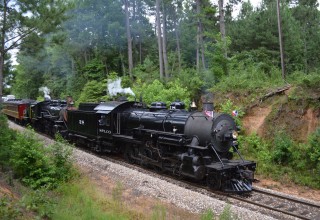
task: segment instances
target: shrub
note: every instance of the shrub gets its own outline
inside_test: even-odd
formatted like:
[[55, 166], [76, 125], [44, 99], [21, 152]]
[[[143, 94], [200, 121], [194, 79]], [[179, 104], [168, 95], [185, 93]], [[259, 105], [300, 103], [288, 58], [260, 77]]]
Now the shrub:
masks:
[[15, 137], [15, 132], [9, 129], [6, 117], [2, 114], [0, 113], [0, 158], [0, 165], [2, 169], [6, 168], [9, 164], [9, 160], [11, 156], [12, 152], [12, 144], [14, 143]]
[[280, 164], [287, 164], [290, 160], [292, 155], [291, 154], [291, 150], [290, 150], [293, 145], [293, 141], [292, 140], [285, 132], [282, 131], [277, 134], [274, 140], [274, 147], [272, 153], [272, 160], [277, 163]]
[[77, 101], [77, 104], [84, 102], [97, 102], [102, 100], [103, 99], [108, 99], [107, 92], [107, 80], [95, 81], [97, 80], [93, 80], [88, 82], [84, 85], [84, 86], [79, 98]]
[[54, 198], [50, 197], [48, 192], [46, 188], [42, 188], [35, 190], [28, 193], [22, 197], [21, 201], [21, 205], [29, 211], [37, 212], [40, 216], [42, 218], [49, 218], [52, 214], [52, 210], [55, 203]]
[[150, 84], [144, 83], [143, 84], [141, 80], [137, 80], [133, 88], [134, 93], [138, 96], [143, 94], [143, 101], [149, 104], [156, 101], [163, 101], [167, 103], [167, 105], [170, 105], [170, 103], [177, 100], [178, 99], [184, 102], [186, 106], [189, 106], [190, 102], [190, 94], [187, 88], [182, 86], [180, 82], [178, 81], [171, 82], [166, 85], [159, 81], [160, 80], [155, 80]]
[[179, 74], [175, 76], [174, 81], [175, 81], [179, 82], [182, 87], [187, 88], [191, 95], [197, 97], [201, 90], [204, 84], [204, 80], [203, 82], [202, 77], [196, 70], [189, 68], [191, 69], [185, 69], [181, 70]]
[[309, 139], [308, 140], [309, 147], [308, 151], [308, 155], [310, 159], [310, 165], [312, 168], [317, 170], [318, 176], [320, 176], [320, 138], [320, 127], [318, 127], [314, 133], [310, 135]]
[[[221, 112], [223, 112], [227, 114], [232, 115], [235, 120], [237, 125], [242, 125], [242, 123], [240, 119], [244, 114], [244, 111], [239, 107], [235, 105], [234, 105], [232, 101], [228, 99], [225, 103], [220, 104], [220, 108]], [[237, 115], [234, 115], [233, 112], [235, 110], [237, 111]]]
[[21, 217], [22, 213], [20, 209], [8, 198], [6, 196], [1, 198], [0, 199], [0, 219], [17, 219], [20, 215]]
[[17, 134], [17, 141], [13, 144], [12, 149], [15, 153], [13, 155], [11, 159], [11, 163], [13, 167], [14, 172], [17, 177], [22, 179], [22, 182], [31, 187], [35, 189], [45, 185], [50, 186], [54, 185], [54, 171], [50, 165], [49, 161], [42, 143], [36, 139], [34, 133], [29, 131], [24, 134]]
[[270, 152], [268, 143], [266, 142], [255, 133], [252, 134], [248, 136], [239, 136], [239, 145], [243, 148], [243, 152], [247, 155], [254, 158], [260, 162], [260, 168], [267, 167], [270, 163], [272, 159], [272, 156]]
[[73, 148], [64, 140], [60, 134], [57, 134], [55, 138], [56, 142], [48, 147], [50, 154], [52, 158], [51, 158], [53, 165], [52, 167], [54, 168], [55, 178], [59, 181], [66, 181], [70, 179], [74, 173], [71, 157], [73, 152]]
[[242, 62], [240, 62], [235, 65], [231, 66], [230, 70], [229, 75], [221, 78], [220, 82], [212, 87], [212, 92], [218, 91], [219, 92], [228, 92], [239, 91], [237, 92], [244, 91], [254, 93], [260, 92], [283, 84], [283, 81], [279, 70], [273, 67], [267, 73], [262, 69], [260, 69], [259, 65], [253, 64], [249, 64]]
[[33, 189], [37, 189], [44, 187], [51, 189], [56, 187], [60, 182], [69, 179], [70, 175], [71, 165], [70, 156], [72, 151], [63, 144], [58, 142], [55, 144], [46, 148], [42, 145], [44, 144], [37, 139], [33, 131], [27, 131], [26, 133], [17, 135], [17, 140], [12, 146], [12, 150], [14, 153], [10, 159], [10, 163], [12, 166], [16, 177], [21, 178], [22, 182]]
[[144, 60], [142, 64], [137, 65], [134, 69], [134, 75], [139, 79], [143, 79], [144, 81], [145, 82], [150, 83], [154, 81], [155, 79], [159, 78], [159, 71], [157, 66], [148, 55]]

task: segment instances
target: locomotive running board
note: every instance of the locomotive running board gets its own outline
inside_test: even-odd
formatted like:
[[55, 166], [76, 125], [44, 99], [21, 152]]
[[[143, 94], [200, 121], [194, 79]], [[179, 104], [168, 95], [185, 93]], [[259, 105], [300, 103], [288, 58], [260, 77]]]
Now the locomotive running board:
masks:
[[142, 142], [136, 139], [131, 136], [124, 135], [114, 134], [111, 136], [115, 139], [118, 139], [129, 143], [140, 144], [142, 144]]

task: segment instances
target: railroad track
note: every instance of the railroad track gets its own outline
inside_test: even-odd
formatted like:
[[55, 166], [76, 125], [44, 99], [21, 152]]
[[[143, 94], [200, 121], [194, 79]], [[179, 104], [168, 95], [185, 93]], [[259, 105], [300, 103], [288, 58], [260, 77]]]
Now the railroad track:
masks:
[[[276, 218], [280, 218], [281, 214], [284, 214], [295, 218], [312, 220], [320, 219], [320, 205], [313, 203], [304, 200], [282, 195], [273, 193], [268, 191], [254, 188], [254, 190], [249, 194], [238, 195], [219, 192], [213, 191], [206, 187], [204, 183], [195, 183], [187, 180], [176, 178], [175, 176], [164, 173], [163, 174], [150, 169], [146, 169], [146, 167], [142, 167], [138, 165], [129, 163], [122, 158], [117, 155], [108, 155], [108, 156], [95, 153], [91, 151], [86, 148], [80, 147], [80, 149], [86, 152], [107, 160], [111, 162], [119, 164], [146, 174], [151, 175], [190, 190], [198, 192], [202, 194], [216, 198], [227, 202], [235, 205], [239, 205], [238, 201], [245, 203], [250, 204], [264, 208], [266, 210], [264, 214], [268, 214], [268, 209], [275, 213], [271, 215]], [[51, 138], [46, 135], [40, 134], [48, 138]]]
[[[159, 174], [153, 170], [147, 169], [143, 167], [133, 164], [127, 162], [123, 159], [117, 156], [102, 156], [98, 155], [98, 156], [110, 161], [116, 163], [129, 167], [149, 175], [152, 175], [169, 182], [205, 195], [213, 197], [222, 200], [226, 201], [232, 204], [237, 205], [239, 204], [235, 201], [239, 201], [261, 207], [265, 209], [267, 215], [268, 209], [275, 212], [271, 215], [276, 218], [281, 218], [281, 213], [295, 218], [301, 219], [312, 220], [316, 220], [320, 219], [320, 205], [309, 201], [292, 197], [293, 196], [276, 194], [265, 190], [254, 188], [250, 194], [233, 194], [214, 191], [210, 189], [203, 183], [195, 183], [191, 181], [186, 180], [177, 178], [174, 176], [165, 173]], [[237, 200], [232, 202], [230, 199]]]
[[304, 200], [296, 198], [291, 197], [286, 195], [275, 194], [265, 190], [259, 189], [253, 189], [252, 193], [248, 196], [234, 195], [229, 195], [229, 197], [238, 200], [258, 206], [263, 208], [281, 213], [301, 219], [312, 220], [320, 219], [320, 205]]

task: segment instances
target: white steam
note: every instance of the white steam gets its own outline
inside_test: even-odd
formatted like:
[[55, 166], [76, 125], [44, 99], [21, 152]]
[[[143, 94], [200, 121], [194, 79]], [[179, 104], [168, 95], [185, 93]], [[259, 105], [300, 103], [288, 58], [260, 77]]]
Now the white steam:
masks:
[[110, 96], [116, 96], [118, 94], [129, 94], [135, 96], [135, 95], [131, 89], [132, 88], [122, 88], [121, 85], [121, 78], [119, 78], [115, 80], [114, 81], [109, 79], [108, 81], [107, 88], [108, 92]]
[[47, 87], [43, 87], [39, 88], [39, 91], [44, 93], [44, 96], [45, 100], [51, 100], [51, 98], [49, 94], [50, 94], [50, 89]]

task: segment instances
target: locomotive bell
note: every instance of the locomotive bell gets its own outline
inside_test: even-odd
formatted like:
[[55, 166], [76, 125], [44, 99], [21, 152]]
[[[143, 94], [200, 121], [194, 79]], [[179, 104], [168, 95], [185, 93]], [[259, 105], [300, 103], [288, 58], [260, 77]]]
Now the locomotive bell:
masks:
[[197, 107], [194, 101], [192, 101], [192, 103], [190, 107], [196, 109], [194, 108], [198, 108]]

